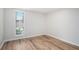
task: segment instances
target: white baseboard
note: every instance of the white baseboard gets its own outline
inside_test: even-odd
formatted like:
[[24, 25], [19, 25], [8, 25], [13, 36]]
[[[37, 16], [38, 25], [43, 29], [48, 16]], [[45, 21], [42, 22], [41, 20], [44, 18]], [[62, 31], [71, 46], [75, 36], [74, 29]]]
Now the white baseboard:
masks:
[[0, 50], [2, 47], [5, 42], [4, 40], [3, 40], [0, 45]]
[[71, 42], [62, 38], [59, 37], [54, 35], [48, 34], [46, 35], [53, 37], [62, 41], [65, 42], [69, 43], [76, 46], [79, 46], [79, 45], [73, 42]]
[[23, 37], [18, 37], [10, 39], [6, 39], [4, 42], [15, 40], [22, 39], [23, 38], [27, 38], [39, 36], [44, 35], [42, 34], [36, 34], [38, 35], [34, 35]]

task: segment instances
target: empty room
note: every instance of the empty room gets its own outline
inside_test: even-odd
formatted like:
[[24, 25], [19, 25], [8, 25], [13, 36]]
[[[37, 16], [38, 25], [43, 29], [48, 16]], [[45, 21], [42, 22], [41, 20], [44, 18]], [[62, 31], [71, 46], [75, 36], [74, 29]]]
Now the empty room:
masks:
[[79, 8], [0, 8], [0, 50], [79, 50]]

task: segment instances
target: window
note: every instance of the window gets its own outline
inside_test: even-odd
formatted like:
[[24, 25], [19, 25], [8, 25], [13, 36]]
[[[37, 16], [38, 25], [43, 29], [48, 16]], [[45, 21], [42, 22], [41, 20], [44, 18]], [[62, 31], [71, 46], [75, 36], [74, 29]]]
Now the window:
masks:
[[24, 30], [24, 25], [23, 27], [24, 21], [24, 13], [21, 11], [17, 11], [16, 14], [16, 35], [20, 35], [23, 34]]

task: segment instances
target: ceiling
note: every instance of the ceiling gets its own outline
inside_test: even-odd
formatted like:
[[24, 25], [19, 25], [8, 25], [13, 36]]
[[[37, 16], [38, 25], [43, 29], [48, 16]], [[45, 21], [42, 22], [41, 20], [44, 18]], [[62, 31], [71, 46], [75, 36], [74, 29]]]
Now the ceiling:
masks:
[[60, 8], [24, 8], [24, 10], [32, 11], [36, 12], [45, 13], [49, 13], [49, 12], [58, 10]]

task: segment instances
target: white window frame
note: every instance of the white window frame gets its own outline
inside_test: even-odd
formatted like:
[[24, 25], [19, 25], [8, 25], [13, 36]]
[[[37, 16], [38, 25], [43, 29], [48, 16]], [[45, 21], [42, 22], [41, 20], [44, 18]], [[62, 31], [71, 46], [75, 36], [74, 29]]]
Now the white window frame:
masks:
[[[23, 27], [24, 27], [24, 11], [21, 11], [21, 10], [16, 10], [16, 12], [15, 12], [15, 24], [16, 24], [16, 17], [18, 16], [16, 14], [17, 12], [22, 12], [23, 13]], [[24, 35], [24, 29], [23, 29], [23, 33], [22, 34], [18, 34], [18, 35], [16, 34], [16, 36], [23, 36]], [[15, 27], [16, 28], [16, 27]], [[16, 29], [15, 29], [16, 30]]]

